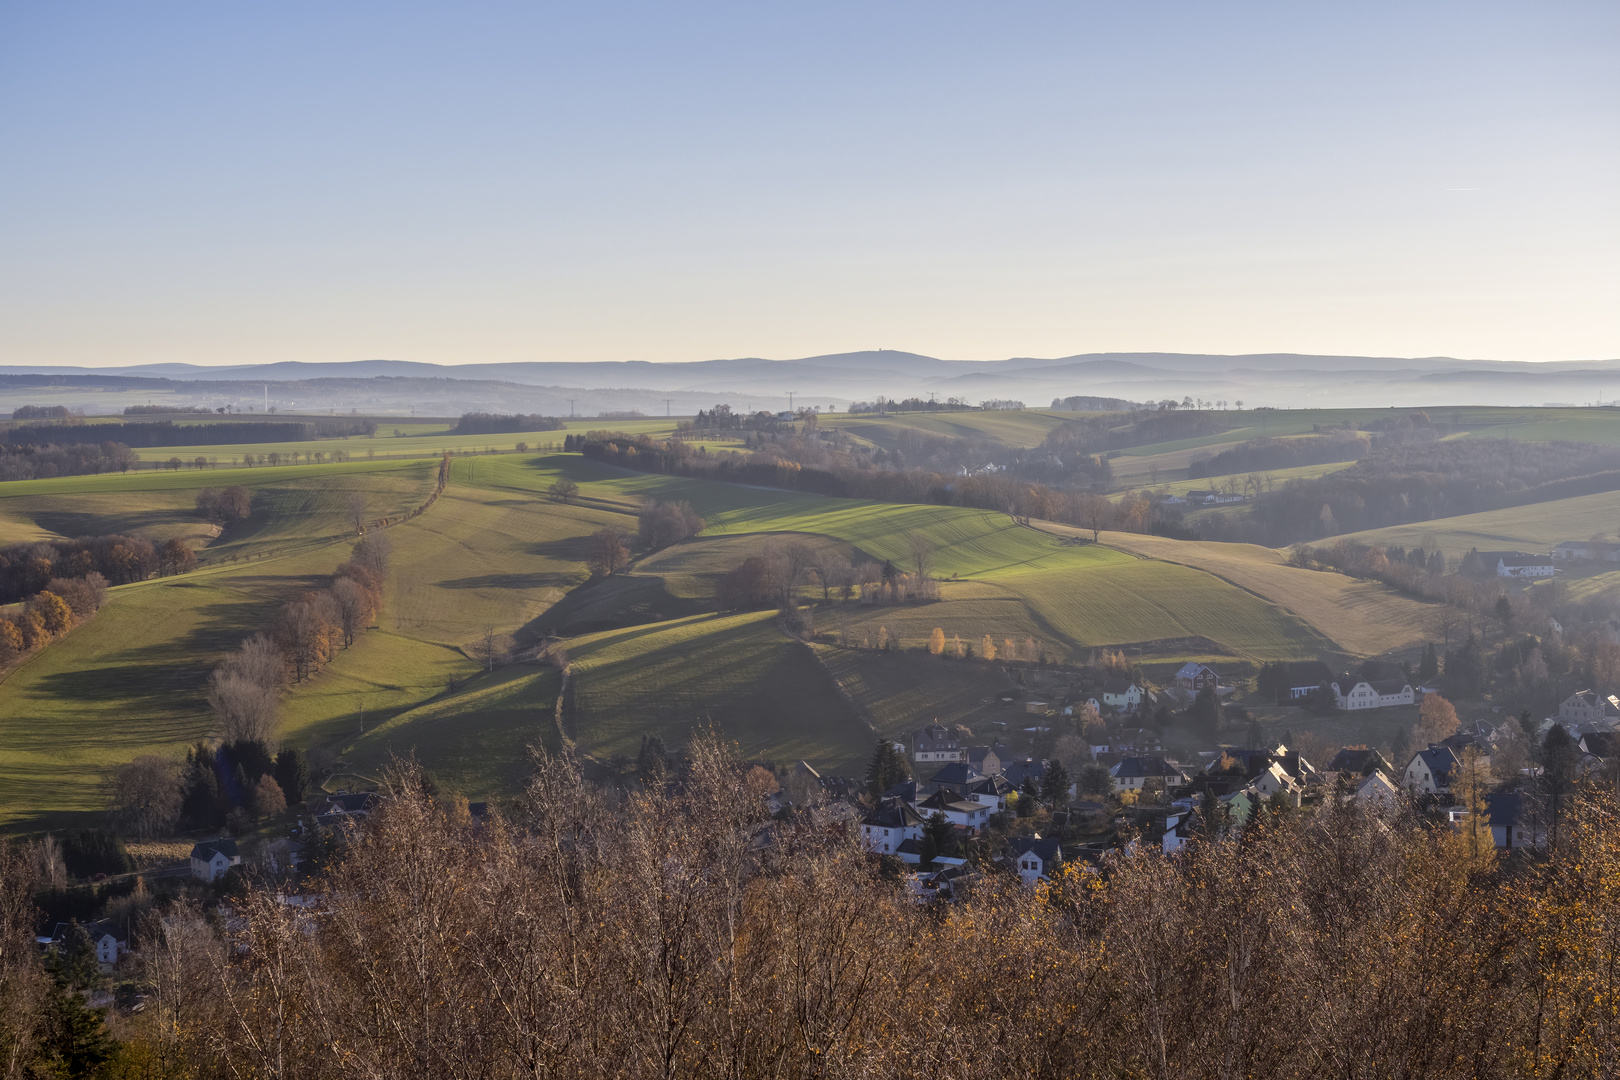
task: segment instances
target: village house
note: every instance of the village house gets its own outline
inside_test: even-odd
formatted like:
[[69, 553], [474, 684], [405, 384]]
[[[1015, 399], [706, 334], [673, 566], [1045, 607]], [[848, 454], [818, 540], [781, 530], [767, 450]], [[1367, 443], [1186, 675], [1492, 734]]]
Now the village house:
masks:
[[1166, 820], [1166, 829], [1162, 836], [1161, 846], [1165, 854], [1173, 854], [1198, 838], [1204, 826], [1202, 817], [1197, 810], [1188, 809], [1171, 813]]
[[190, 854], [191, 875], [210, 884], [222, 877], [232, 868], [242, 863], [236, 840], [229, 838], [196, 843]]
[[1541, 846], [1542, 837], [1538, 836], [1527, 820], [1526, 800], [1522, 791], [1488, 793], [1485, 798], [1486, 812], [1495, 846], [1500, 849], [1509, 850]]
[[1284, 770], [1280, 763], [1273, 761], [1249, 785], [1257, 794], [1264, 798], [1268, 798], [1281, 794], [1290, 805], [1296, 807], [1300, 805], [1303, 788], [1302, 784]]
[[1340, 676], [1330, 685], [1339, 709], [1349, 711], [1415, 704], [1416, 697], [1411, 683], [1403, 678], [1370, 680], [1360, 676], [1346, 674]]
[[937, 813], [957, 829], [976, 835], [986, 823], [991, 812], [991, 808], [976, 800], [960, 797], [941, 789], [916, 806], [916, 810], [925, 820]]
[[1055, 838], [1044, 839], [1038, 836], [1013, 837], [1009, 842], [1009, 854], [1020, 878], [1026, 885], [1032, 886], [1042, 878], [1047, 877], [1061, 866], [1062, 855], [1059, 843]]
[[885, 799], [862, 819], [861, 829], [862, 841], [867, 850], [878, 853], [895, 853], [905, 840], [920, 838], [925, 820], [909, 805], [898, 799]]
[[966, 761], [973, 770], [987, 777], [1001, 774], [1003, 756], [1010, 756], [1006, 747], [999, 745], [989, 746], [974, 746], [967, 749]]
[[1152, 781], [1158, 781], [1166, 788], [1187, 783], [1187, 778], [1180, 769], [1160, 757], [1150, 756], [1132, 756], [1124, 759], [1110, 769], [1114, 792], [1136, 791], [1140, 792]]
[[1142, 701], [1142, 689], [1134, 682], [1126, 678], [1115, 677], [1104, 681], [1101, 694], [1101, 703], [1124, 712], [1136, 712]]
[[1403, 786], [1414, 795], [1448, 794], [1451, 777], [1459, 761], [1451, 749], [1442, 745], [1432, 744], [1427, 748], [1414, 754], [1403, 774]]
[[1515, 551], [1480, 553], [1487, 566], [1494, 566], [1497, 577], [1520, 579], [1550, 577], [1555, 573], [1553, 558], [1549, 555], [1532, 554]]
[[992, 813], [1005, 810], [1008, 806], [1008, 799], [1015, 789], [1003, 775], [988, 776], [970, 789], [966, 797], [976, 801], [989, 808]]
[[973, 787], [985, 779], [984, 775], [976, 771], [965, 760], [945, 765], [928, 778], [926, 785], [928, 792], [932, 793], [944, 790], [957, 797], [966, 797]]
[[937, 723], [913, 733], [914, 762], [921, 763], [950, 762], [966, 761], [968, 751], [960, 744], [956, 734], [942, 725]]
[[1594, 690], [1586, 689], [1574, 693], [1560, 703], [1557, 718], [1560, 722], [1582, 722], [1595, 723], [1615, 719], [1615, 712], [1609, 700], [1599, 695]]
[[1181, 667], [1175, 674], [1175, 681], [1178, 688], [1183, 691], [1194, 694], [1207, 687], [1218, 688], [1219, 678], [1216, 672], [1208, 666], [1189, 662]]
[[[83, 930], [91, 944], [98, 964], [104, 971], [110, 970], [128, 950], [127, 941], [118, 937], [115, 924], [108, 919], [77, 925]], [[57, 923], [50, 938], [39, 938], [41, 942], [48, 942], [60, 948], [69, 945], [75, 926], [72, 922]]]
[[1402, 802], [1401, 793], [1392, 781], [1381, 771], [1373, 771], [1365, 776], [1356, 789], [1352, 796], [1354, 800], [1379, 812], [1386, 812], [1396, 809]]

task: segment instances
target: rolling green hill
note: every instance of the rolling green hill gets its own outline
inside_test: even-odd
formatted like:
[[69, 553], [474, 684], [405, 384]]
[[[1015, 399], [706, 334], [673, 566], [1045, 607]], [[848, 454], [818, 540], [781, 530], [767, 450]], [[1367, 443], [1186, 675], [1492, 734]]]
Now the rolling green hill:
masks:
[[[857, 645], [881, 626], [906, 645], [920, 645], [936, 625], [969, 641], [1034, 638], [1052, 658], [1080, 658], [1097, 645], [1126, 645], [1142, 658], [1259, 660], [1353, 651], [1324, 619], [1300, 618], [1287, 594], [1271, 595], [1204, 570], [1097, 545], [1075, 545], [993, 513], [970, 509], [843, 500], [737, 485], [634, 473], [568, 455], [505, 455], [456, 458], [449, 488], [428, 512], [387, 529], [394, 553], [381, 622], [318, 676], [285, 695], [283, 736], [327, 751], [355, 776], [374, 775], [392, 753], [415, 751], [447, 782], [475, 797], [509, 791], [524, 767], [523, 746], [547, 738], [558, 682], [549, 670], [522, 663], [479, 676], [468, 648], [488, 630], [527, 642], [548, 625], [596, 626], [571, 638], [575, 692], [568, 735], [596, 756], [635, 755], [642, 733], [658, 732], [675, 748], [698, 723], [716, 722], [752, 756], [811, 759], [839, 770], [869, 754], [873, 733], [937, 716], [970, 718], [1001, 678], [987, 665], [887, 656], [831, 644], [842, 634]], [[435, 462], [420, 459], [266, 469], [153, 472], [0, 485], [0, 520], [11, 533], [75, 531], [198, 529], [188, 512], [200, 485], [248, 482], [260, 500], [254, 517], [212, 545], [208, 567], [192, 575], [117, 588], [99, 616], [15, 669], [0, 685], [0, 829], [94, 821], [102, 770], [145, 752], [176, 754], [209, 731], [204, 682], [211, 667], [291, 596], [321, 585], [353, 541], [344, 520], [350, 491], [362, 490], [388, 514], [416, 505], [432, 490]], [[807, 647], [776, 630], [773, 612], [709, 615], [714, 578], [766, 544], [800, 542], [856, 557], [909, 562], [908, 533], [928, 538], [944, 585], [938, 602], [892, 607], [834, 603], [811, 614], [829, 641]], [[587, 536], [607, 524], [634, 533], [636, 509], [648, 497], [687, 499], [709, 524], [701, 537], [636, 561], [630, 573], [588, 585], [582, 565]], [[578, 498], [565, 506], [544, 494], [559, 475], [580, 483]], [[927, 688], [908, 688], [926, 667]]]

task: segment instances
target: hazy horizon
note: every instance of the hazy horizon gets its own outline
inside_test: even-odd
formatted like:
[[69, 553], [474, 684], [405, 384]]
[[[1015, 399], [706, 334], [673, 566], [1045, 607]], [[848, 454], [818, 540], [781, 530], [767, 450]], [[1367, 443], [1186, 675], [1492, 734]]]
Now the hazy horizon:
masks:
[[1578, 360], [1620, 357], [1620, 10], [1611, 4], [1369, 4], [1348, 9], [1269, 4], [818, 5], [814, 10], [626, 3], [579, 9], [512, 4], [223, 7], [186, 1], [157, 5], [5, 5], [0, 19], [0, 365], [246, 364], [384, 359], [441, 364], [798, 357], [881, 347], [961, 360], [1147, 352]]

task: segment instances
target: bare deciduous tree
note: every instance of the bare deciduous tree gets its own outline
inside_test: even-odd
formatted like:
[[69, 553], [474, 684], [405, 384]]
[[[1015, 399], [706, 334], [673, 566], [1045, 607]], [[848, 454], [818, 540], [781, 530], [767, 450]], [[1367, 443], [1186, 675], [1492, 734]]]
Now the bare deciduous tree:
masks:
[[166, 834], [172, 829], [180, 814], [183, 791], [181, 770], [175, 761], [156, 755], [141, 755], [128, 764], [117, 767], [108, 778], [108, 808], [111, 819], [119, 829], [143, 839]]

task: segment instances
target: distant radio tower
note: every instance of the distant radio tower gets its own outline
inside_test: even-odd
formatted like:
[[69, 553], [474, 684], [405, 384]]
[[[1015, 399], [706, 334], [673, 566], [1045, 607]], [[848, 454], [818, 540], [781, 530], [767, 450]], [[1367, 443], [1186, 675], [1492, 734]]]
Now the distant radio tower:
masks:
[[574, 418], [574, 406], [576, 399], [572, 398], [568, 399], [570, 406], [570, 418]]
[[666, 406], [666, 418], [671, 417], [671, 403], [672, 399], [663, 399]]
[[787, 392], [790, 400], [790, 414], [793, 410], [793, 401], [795, 392]]
[[268, 413], [268, 400], [267, 383], [264, 386], [264, 411]]

